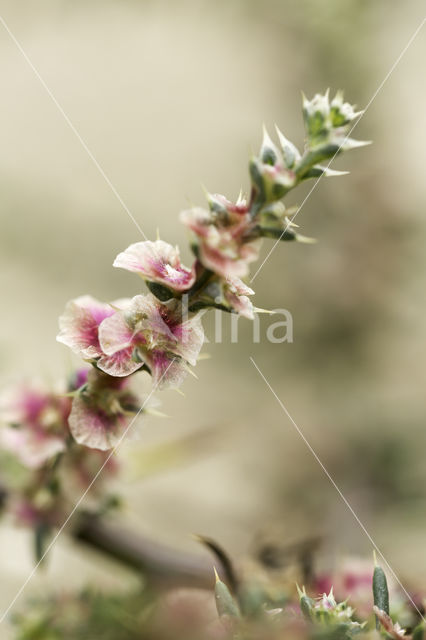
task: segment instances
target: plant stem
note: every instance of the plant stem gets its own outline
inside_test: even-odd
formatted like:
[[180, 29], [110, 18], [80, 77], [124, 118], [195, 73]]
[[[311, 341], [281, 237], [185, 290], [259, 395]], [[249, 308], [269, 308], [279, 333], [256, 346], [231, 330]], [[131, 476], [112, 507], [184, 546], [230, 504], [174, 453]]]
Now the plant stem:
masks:
[[187, 587], [209, 589], [214, 589], [214, 577], [213, 562], [210, 558], [174, 549], [139, 534], [137, 535], [121, 527], [88, 512], [81, 512], [72, 531], [73, 537], [79, 541], [84, 543], [141, 573], [150, 584], [159, 588], [166, 589], [177, 587]]

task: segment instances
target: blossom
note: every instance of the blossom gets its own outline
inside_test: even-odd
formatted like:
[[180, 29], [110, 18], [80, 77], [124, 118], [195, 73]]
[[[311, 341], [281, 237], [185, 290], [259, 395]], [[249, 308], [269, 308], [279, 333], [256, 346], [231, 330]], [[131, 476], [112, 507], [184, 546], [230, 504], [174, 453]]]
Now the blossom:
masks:
[[[317, 576], [315, 580], [315, 587], [318, 591], [322, 591], [330, 589], [332, 584], [337, 599], [339, 600], [350, 597], [351, 602], [361, 617], [367, 617], [371, 611], [373, 603], [371, 560], [353, 556], [348, 556], [341, 559], [334, 570]], [[392, 603], [394, 608], [398, 608], [402, 606], [402, 594], [396, 582], [389, 575], [388, 582], [388, 587]]]
[[118, 254], [112, 266], [125, 269], [129, 271], [137, 273], [147, 280], [161, 284], [173, 290], [181, 292], [189, 289], [194, 284], [196, 275], [194, 265], [191, 270], [182, 265], [180, 261], [179, 249], [161, 240], [153, 242], [149, 241], [135, 243], [131, 245], [123, 252]]
[[71, 412], [68, 420], [70, 431], [77, 442], [88, 447], [105, 451], [115, 446], [126, 431], [132, 416], [139, 412], [141, 405], [141, 399], [130, 389], [130, 380], [112, 377], [94, 369], [88, 373], [87, 383], [77, 394], [73, 400]]
[[125, 376], [129, 375], [141, 367], [141, 364], [132, 360], [132, 349], [115, 352], [113, 356], [104, 353], [99, 342], [99, 327], [103, 320], [114, 315], [118, 307], [125, 309], [130, 300], [124, 299], [115, 301], [110, 304], [101, 302], [86, 294], [67, 303], [64, 313], [59, 319], [60, 332], [57, 337], [58, 341], [64, 343], [84, 359], [97, 360], [97, 366], [103, 370], [107, 370], [110, 375], [117, 376]]
[[97, 358], [103, 354], [99, 344], [98, 335], [98, 328], [103, 319], [113, 314], [114, 310], [109, 304], [103, 303], [88, 295], [85, 295], [70, 301], [66, 305], [64, 313], [60, 316], [59, 321], [60, 332], [57, 337], [57, 341], [61, 342], [69, 347], [76, 353], [85, 359]]
[[23, 428], [5, 427], [0, 433], [0, 443], [2, 448], [14, 454], [24, 466], [33, 469], [40, 467], [51, 458], [65, 450], [65, 443], [62, 437], [42, 433], [29, 428]]
[[247, 296], [254, 294], [254, 291], [249, 287], [239, 278], [233, 277], [234, 278], [228, 277], [225, 282], [223, 291], [225, 300], [236, 313], [252, 320], [254, 317], [254, 309], [253, 305]]
[[375, 614], [379, 620], [384, 629], [388, 635], [396, 640], [402, 639], [406, 637], [406, 631], [401, 626], [398, 622], [394, 623], [391, 617], [384, 611], [380, 609], [375, 605], [373, 608]]
[[[154, 383], [163, 387], [168, 385], [177, 386], [181, 383], [188, 369], [188, 364], [195, 365], [204, 339], [204, 333], [201, 323], [200, 314], [184, 316], [184, 308], [176, 299], [167, 305], [159, 302], [152, 294], [135, 296], [126, 310], [117, 311], [114, 315], [104, 320], [99, 328], [99, 339], [103, 352], [112, 358], [118, 353], [127, 353], [128, 360], [136, 361], [139, 367], [146, 366], [151, 372]], [[112, 374], [109, 366], [103, 361], [97, 363], [101, 370], [111, 375], [120, 375], [117, 373]], [[124, 369], [127, 364], [123, 362]]]
[[202, 264], [208, 269], [223, 277], [245, 277], [248, 273], [248, 264], [258, 259], [260, 240], [256, 239], [248, 240], [248, 235], [254, 226], [246, 202], [241, 199], [235, 205], [228, 201], [223, 195], [209, 196], [210, 211], [197, 207], [181, 212], [180, 220], [195, 234], [197, 242], [197, 254]]
[[4, 391], [0, 400], [0, 420], [4, 425], [0, 432], [0, 443], [3, 449], [15, 455], [23, 465], [31, 469], [35, 469], [41, 467], [51, 458], [64, 451], [67, 434], [66, 420], [70, 409], [70, 400], [36, 385], [22, 384]]

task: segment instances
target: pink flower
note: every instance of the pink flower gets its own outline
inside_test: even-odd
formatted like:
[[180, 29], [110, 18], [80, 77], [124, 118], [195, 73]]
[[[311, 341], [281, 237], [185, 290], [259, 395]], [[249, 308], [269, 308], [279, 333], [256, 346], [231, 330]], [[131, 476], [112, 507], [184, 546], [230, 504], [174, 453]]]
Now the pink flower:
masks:
[[[345, 557], [339, 562], [339, 566], [332, 572], [316, 577], [315, 588], [321, 591], [327, 590], [332, 584], [338, 600], [342, 600], [349, 597], [352, 605], [356, 608], [357, 613], [363, 618], [369, 616], [373, 604], [372, 581], [372, 570], [371, 561], [363, 558], [355, 557]], [[388, 577], [388, 586], [392, 602], [396, 607], [396, 603], [401, 604], [401, 593], [398, 586], [391, 576]]]
[[87, 385], [81, 389], [73, 400], [71, 412], [68, 420], [70, 431], [77, 442], [87, 447], [105, 451], [115, 446], [123, 435], [132, 418], [139, 410], [142, 404], [140, 399], [130, 388], [130, 381], [122, 378], [114, 378], [94, 369], [89, 372]]
[[102, 355], [102, 351], [99, 344], [98, 335], [98, 328], [103, 319], [112, 315], [115, 311], [109, 304], [100, 302], [89, 295], [85, 295], [68, 302], [63, 314], [59, 319], [60, 332], [57, 337], [57, 340], [68, 346], [76, 353], [84, 359], [90, 359], [98, 357]]
[[62, 437], [44, 434], [29, 428], [23, 428], [5, 427], [0, 432], [0, 444], [3, 449], [15, 455], [23, 465], [31, 469], [35, 469], [41, 467], [46, 462], [65, 449], [65, 443]]
[[67, 303], [64, 313], [59, 319], [60, 332], [56, 340], [65, 344], [84, 359], [91, 360], [97, 359], [97, 366], [102, 370], [106, 371], [113, 376], [125, 376], [129, 375], [141, 367], [141, 364], [132, 360], [132, 348], [115, 352], [113, 356], [104, 354], [99, 342], [99, 327], [103, 320], [114, 315], [117, 308], [125, 308], [130, 301], [126, 299], [114, 301], [110, 304], [100, 302], [90, 296], [86, 295], [78, 298]]
[[189, 269], [181, 264], [180, 259], [179, 250], [162, 240], [158, 240], [154, 242], [148, 241], [135, 243], [131, 245], [123, 252], [118, 255], [114, 261], [113, 266], [125, 269], [129, 271], [137, 273], [147, 280], [162, 284], [173, 290], [181, 292], [190, 289], [195, 281], [195, 266]]
[[5, 425], [0, 432], [0, 443], [3, 449], [15, 455], [24, 466], [33, 469], [41, 467], [49, 460], [65, 449], [65, 441], [68, 433], [66, 420], [70, 409], [70, 398], [62, 397], [44, 389], [24, 384], [4, 392], [0, 401], [0, 419]]
[[[183, 317], [183, 307], [176, 299], [167, 304], [160, 303], [153, 295], [135, 295], [126, 311], [119, 311], [102, 322], [99, 332], [99, 339], [103, 352], [112, 358], [118, 353], [129, 353], [128, 358], [138, 361], [139, 368], [144, 365], [150, 370], [154, 383], [162, 386], [178, 386], [182, 381], [188, 369], [188, 364], [195, 365], [204, 339], [204, 333], [201, 323], [200, 314]], [[114, 375], [109, 367], [99, 360], [98, 365], [104, 372]]]
[[221, 195], [209, 196], [210, 212], [198, 207], [182, 212], [180, 218], [183, 224], [190, 228], [197, 238], [199, 259], [205, 267], [223, 277], [245, 277], [248, 273], [248, 264], [258, 259], [260, 240], [249, 240], [249, 235], [255, 225], [251, 219], [245, 200], [241, 200], [234, 205]]
[[374, 612], [387, 634], [392, 638], [396, 640], [404, 639], [406, 632], [401, 626], [398, 622], [394, 623], [391, 617], [385, 612], [381, 610], [376, 606], [373, 607]]
[[228, 277], [224, 284], [224, 298], [231, 308], [240, 315], [252, 320], [254, 317], [254, 309], [253, 305], [247, 296], [254, 294], [254, 291], [249, 287], [240, 279], [236, 277]]

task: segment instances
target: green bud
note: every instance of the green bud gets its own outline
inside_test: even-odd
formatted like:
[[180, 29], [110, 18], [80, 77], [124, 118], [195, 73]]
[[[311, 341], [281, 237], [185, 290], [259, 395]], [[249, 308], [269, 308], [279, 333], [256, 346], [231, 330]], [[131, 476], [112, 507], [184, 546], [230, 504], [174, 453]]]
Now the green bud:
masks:
[[224, 215], [228, 215], [228, 211], [223, 197], [218, 196], [217, 194], [213, 194], [207, 193], [206, 197], [210, 211], [215, 213]]
[[215, 568], [215, 575], [216, 579], [215, 586], [215, 596], [216, 606], [219, 617], [223, 617], [226, 616], [234, 618], [240, 618], [240, 612], [238, 606], [225, 583], [221, 581]]
[[293, 213], [297, 213], [297, 207], [289, 210], [285, 208], [284, 204], [280, 202], [276, 202], [262, 209], [258, 217], [258, 225], [254, 230], [259, 236], [282, 240], [283, 241], [296, 241], [308, 243], [312, 243], [316, 240], [300, 235], [296, 230], [298, 226], [294, 224], [287, 214]]
[[302, 613], [306, 620], [311, 621], [313, 620], [313, 613], [314, 601], [306, 595], [305, 587], [301, 590], [296, 584], [299, 597], [299, 602]]
[[296, 163], [300, 161], [301, 155], [299, 151], [296, 146], [285, 137], [277, 126], [276, 129], [279, 139], [285, 165], [288, 169], [293, 169]]
[[331, 122], [333, 127], [340, 127], [348, 124], [365, 112], [363, 111], [355, 112], [353, 106], [343, 100], [343, 91], [338, 91], [330, 104], [330, 114]]
[[347, 138], [350, 123], [362, 113], [362, 111], [356, 112], [350, 104], [343, 101], [343, 94], [339, 91], [330, 104], [328, 92], [323, 95], [317, 93], [311, 101], [303, 95], [303, 113], [307, 135], [306, 150], [301, 159], [295, 165], [294, 170], [299, 180], [309, 177], [318, 177], [323, 174], [318, 172], [320, 168], [314, 166], [327, 159], [331, 159], [340, 152], [350, 150], [370, 143]]
[[278, 149], [271, 139], [264, 125], [263, 130], [263, 139], [260, 151], [260, 159], [262, 163], [274, 166], [280, 163], [281, 158], [280, 153]]
[[330, 105], [329, 104], [328, 89], [325, 95], [316, 94], [310, 102], [303, 93], [303, 108], [302, 110], [306, 129], [309, 139], [319, 142], [327, 136], [329, 128]]
[[250, 162], [250, 173], [253, 185], [257, 192], [256, 200], [263, 205], [271, 203], [279, 200], [291, 189], [296, 185], [297, 181], [294, 172], [286, 168], [263, 163], [259, 158], [253, 158]]

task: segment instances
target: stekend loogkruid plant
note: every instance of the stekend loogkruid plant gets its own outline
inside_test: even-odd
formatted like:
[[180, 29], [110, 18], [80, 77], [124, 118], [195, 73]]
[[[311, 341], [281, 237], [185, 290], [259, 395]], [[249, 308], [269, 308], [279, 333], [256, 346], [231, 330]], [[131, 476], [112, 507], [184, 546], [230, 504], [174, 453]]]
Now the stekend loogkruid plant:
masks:
[[188, 268], [181, 263], [178, 249], [162, 240], [137, 242], [118, 254], [112, 265], [137, 274], [145, 280], [149, 293], [137, 293], [133, 298], [102, 303], [87, 294], [69, 302], [59, 320], [60, 330], [57, 339], [78, 354], [89, 366], [76, 371], [66, 383], [54, 390], [27, 384], [9, 390], [2, 398], [1, 419], [4, 424], [0, 433], [3, 460], [2, 482], [7, 492], [7, 504], [19, 522], [30, 525], [39, 532], [59, 525], [70, 511], [80, 493], [90, 486], [101, 465], [107, 462], [101, 478], [90, 491], [98, 505], [108, 503], [103, 484], [108, 475], [116, 472], [117, 462], [106, 453], [117, 444], [135, 415], [152, 410], [139, 389], [140, 373], [151, 376], [153, 390], [180, 386], [185, 376], [196, 364], [204, 339], [202, 316], [208, 309], [219, 309], [252, 319], [257, 311], [249, 297], [254, 293], [244, 280], [249, 275], [249, 265], [257, 259], [263, 238], [287, 241], [305, 241], [290, 218], [296, 209], [284, 206], [284, 197], [305, 180], [339, 174], [325, 166], [337, 153], [367, 144], [347, 137], [351, 124], [358, 115], [340, 92], [330, 101], [328, 94], [303, 99], [303, 115], [306, 132], [305, 148], [302, 153], [277, 129], [277, 144], [273, 142], [265, 130], [259, 154], [250, 159], [249, 168], [251, 187], [247, 197], [241, 195], [235, 204], [222, 195], [207, 194], [207, 208], [196, 207], [181, 213], [180, 220], [190, 231], [194, 263]]

